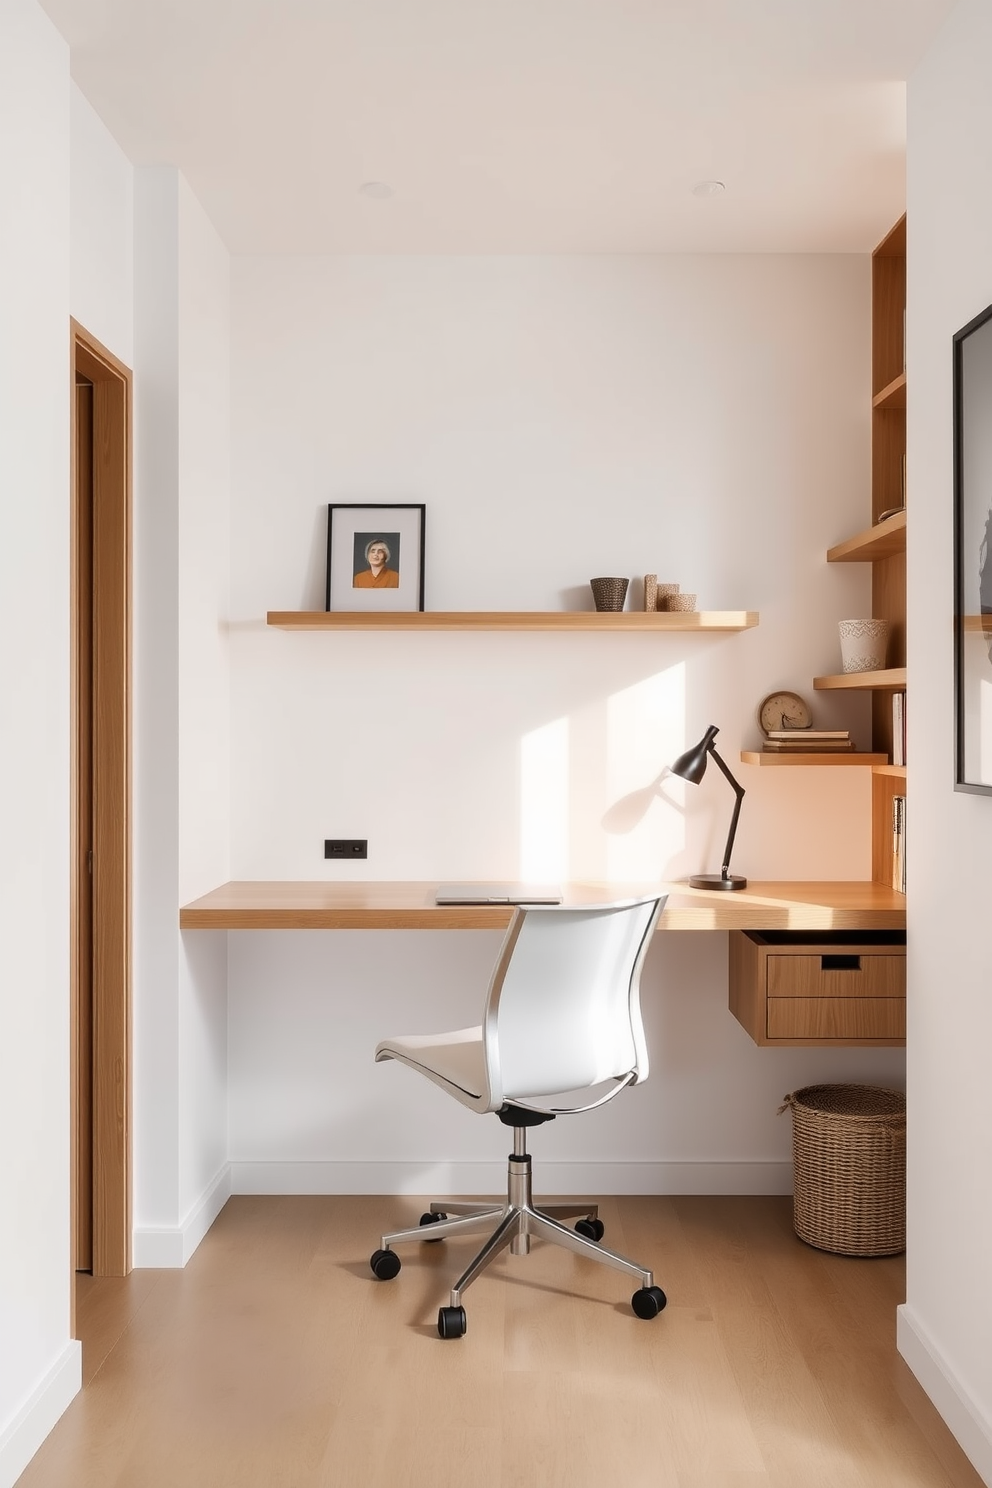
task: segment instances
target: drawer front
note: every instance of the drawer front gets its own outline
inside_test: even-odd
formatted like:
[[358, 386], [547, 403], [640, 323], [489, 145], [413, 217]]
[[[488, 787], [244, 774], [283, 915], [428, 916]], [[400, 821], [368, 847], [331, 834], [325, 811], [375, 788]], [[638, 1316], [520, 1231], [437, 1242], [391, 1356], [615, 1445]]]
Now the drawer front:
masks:
[[831, 948], [821, 953], [801, 955], [789, 954], [768, 954], [766, 966], [766, 991], [769, 999], [809, 999], [822, 998], [839, 1001], [846, 999], [905, 999], [905, 955], [859, 953], [856, 949]]
[[769, 1040], [904, 1040], [906, 1029], [906, 1008], [904, 999], [894, 997], [878, 997], [853, 1000], [848, 997], [778, 997], [767, 1001], [767, 1036]]

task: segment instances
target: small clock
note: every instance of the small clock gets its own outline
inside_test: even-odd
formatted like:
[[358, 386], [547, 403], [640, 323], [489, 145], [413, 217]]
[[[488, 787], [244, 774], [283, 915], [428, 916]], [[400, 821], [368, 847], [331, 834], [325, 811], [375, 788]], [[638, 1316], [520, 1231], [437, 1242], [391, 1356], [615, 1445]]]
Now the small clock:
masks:
[[766, 735], [772, 730], [794, 729], [801, 730], [811, 727], [812, 719], [810, 708], [804, 699], [796, 693], [788, 690], [778, 690], [767, 695], [757, 707], [757, 720], [760, 727]]

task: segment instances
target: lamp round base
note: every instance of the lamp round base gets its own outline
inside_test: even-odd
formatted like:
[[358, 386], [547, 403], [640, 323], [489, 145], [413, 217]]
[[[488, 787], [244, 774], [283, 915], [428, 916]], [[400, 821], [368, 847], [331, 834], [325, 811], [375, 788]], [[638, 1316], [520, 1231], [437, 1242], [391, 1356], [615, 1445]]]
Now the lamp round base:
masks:
[[689, 883], [691, 887], [703, 889], [731, 891], [744, 889], [747, 885], [746, 877], [734, 875], [724, 876], [717, 874], [711, 875], [698, 875], [689, 877]]

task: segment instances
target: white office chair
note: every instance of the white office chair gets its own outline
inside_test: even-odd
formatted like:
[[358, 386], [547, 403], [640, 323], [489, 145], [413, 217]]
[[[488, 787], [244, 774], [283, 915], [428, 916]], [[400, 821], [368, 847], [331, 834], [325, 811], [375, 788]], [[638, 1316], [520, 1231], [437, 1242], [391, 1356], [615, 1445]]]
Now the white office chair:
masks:
[[[639, 980], [643, 960], [665, 898], [649, 897], [626, 902], [578, 908], [558, 906], [516, 908], [490, 983], [481, 1026], [436, 1035], [396, 1037], [378, 1044], [375, 1060], [397, 1059], [430, 1079], [461, 1103], [480, 1113], [493, 1113], [515, 1133], [505, 1203], [434, 1202], [417, 1227], [385, 1234], [369, 1263], [379, 1281], [395, 1278], [402, 1263], [392, 1247], [403, 1241], [430, 1240], [491, 1228], [491, 1235], [451, 1290], [450, 1305], [439, 1309], [438, 1330], [442, 1338], [462, 1337], [467, 1329], [462, 1293], [506, 1246], [515, 1254], [528, 1253], [533, 1235], [636, 1276], [641, 1284], [630, 1301], [637, 1317], [654, 1318], [666, 1305], [665, 1293], [655, 1285], [651, 1271], [597, 1244], [605, 1231], [596, 1206], [556, 1205], [540, 1210], [532, 1205], [531, 1159], [525, 1148], [526, 1129], [563, 1115], [592, 1109], [648, 1076], [648, 1061], [639, 1007]], [[561, 1218], [584, 1215], [572, 1230], [560, 1222]]]

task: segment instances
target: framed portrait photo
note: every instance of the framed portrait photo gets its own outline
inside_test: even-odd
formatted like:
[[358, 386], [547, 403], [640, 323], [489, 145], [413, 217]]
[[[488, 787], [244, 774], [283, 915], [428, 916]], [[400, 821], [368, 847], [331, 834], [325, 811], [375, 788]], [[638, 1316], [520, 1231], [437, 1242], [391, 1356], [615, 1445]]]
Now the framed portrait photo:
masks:
[[992, 796], [992, 309], [991, 305], [953, 336], [954, 483], [955, 711], [955, 789]]
[[328, 508], [326, 611], [423, 611], [424, 607], [425, 508], [423, 504], [329, 504]]

